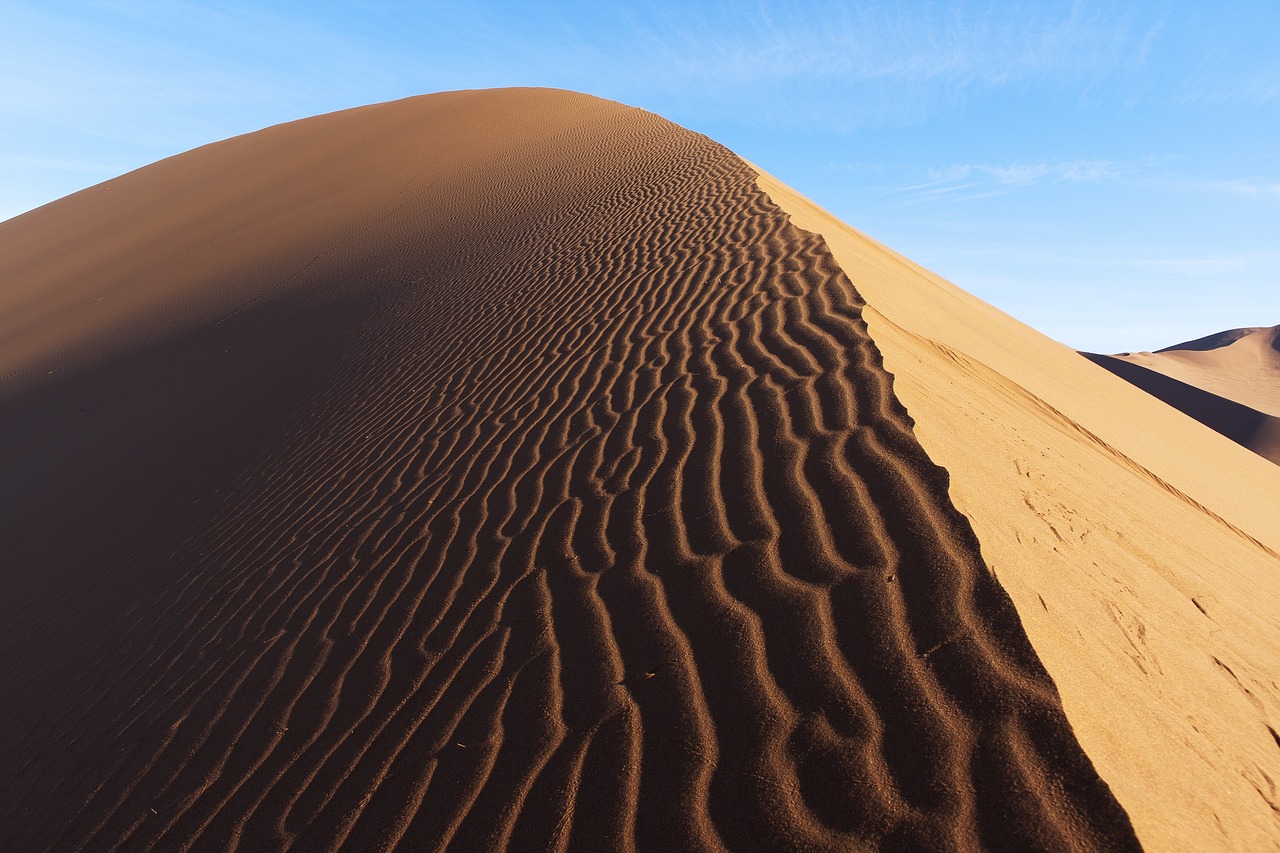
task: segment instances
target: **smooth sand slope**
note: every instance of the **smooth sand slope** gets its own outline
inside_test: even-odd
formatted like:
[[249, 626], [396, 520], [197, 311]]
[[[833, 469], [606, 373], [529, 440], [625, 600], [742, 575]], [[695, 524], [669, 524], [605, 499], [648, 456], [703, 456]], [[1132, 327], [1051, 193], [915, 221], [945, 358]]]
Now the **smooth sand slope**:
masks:
[[1124, 353], [1113, 356], [1085, 353], [1086, 357], [1265, 458], [1280, 464], [1280, 326], [1230, 330], [1149, 353]]
[[923, 450], [865, 322], [864, 299], [816, 236], [796, 228], [757, 186], [755, 171], [717, 144], [644, 112], [568, 92], [514, 90], [430, 96], [307, 120], [198, 149], [0, 225], [1, 535], [4, 592], [0, 604], [0, 849], [521, 849], [1135, 849], [1130, 821], [1077, 742], [1055, 690], [938, 467]]
[[760, 182], [799, 226], [821, 235], [867, 305], [861, 313], [929, 457], [950, 472], [952, 502], [973, 524], [986, 562], [1015, 602], [1024, 627], [1060, 691], [1068, 717], [1088, 755], [1127, 811], [1143, 846], [1155, 850], [1259, 850], [1280, 848], [1280, 511], [1280, 469], [848, 227], [765, 174]]

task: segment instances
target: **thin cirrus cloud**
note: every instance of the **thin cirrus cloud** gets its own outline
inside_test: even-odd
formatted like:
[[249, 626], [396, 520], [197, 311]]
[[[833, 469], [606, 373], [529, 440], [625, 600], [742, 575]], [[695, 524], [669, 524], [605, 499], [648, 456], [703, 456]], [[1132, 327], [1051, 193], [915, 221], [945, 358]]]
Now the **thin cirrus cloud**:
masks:
[[1045, 183], [1092, 183], [1119, 179], [1133, 173], [1133, 168], [1110, 161], [1081, 159], [1068, 161], [997, 164], [955, 164], [942, 168], [928, 168], [923, 179], [870, 190], [868, 196], [893, 198], [903, 203], [920, 203], [949, 199], [953, 200], [983, 198], [1030, 189]]
[[847, 132], [862, 127], [919, 123], [940, 110], [950, 110], [984, 92], [1060, 86], [1083, 92], [1144, 63], [1163, 22], [1107, 7], [1082, 4], [1043, 4], [1011, 12], [985, 4], [788, 4], [763, 2], [745, 14], [719, 5], [676, 15], [631, 16], [629, 48], [620, 54], [646, 68], [650, 85], [677, 86], [687, 95], [703, 97], [713, 92], [740, 110], [744, 97], [751, 100], [750, 116], [777, 125], [818, 126]]
[[1271, 199], [1280, 200], [1280, 181], [1266, 180], [1232, 179], [1210, 180], [1170, 179], [1163, 181], [1163, 185], [1177, 189], [1196, 191], [1255, 199]]
[[14, 167], [44, 169], [65, 172], [75, 172], [101, 174], [111, 174], [115, 169], [114, 165], [106, 163], [62, 158], [44, 157], [30, 157], [6, 155], [0, 155], [0, 164]]
[[230, 131], [243, 132], [238, 116], [252, 121], [280, 120], [377, 99], [399, 72], [388, 71], [388, 58], [371, 45], [331, 24], [244, 4], [94, 2], [87, 4], [53, 4], [47, 7], [18, 3], [6, 12], [8, 35], [0, 35], [0, 116], [13, 125], [63, 127], [110, 138], [164, 137], [178, 128], [154, 120], [158, 116], [207, 116], [187, 120], [206, 128], [226, 120]]
[[989, 5], [951, 4], [946, 6], [819, 4], [798, 8], [793, 5], [762, 3], [754, 13], [740, 17], [735, 26], [706, 13], [670, 26], [634, 26], [673, 73], [682, 77], [692, 72], [711, 80], [751, 83], [788, 78], [831, 79], [852, 83], [879, 80], [940, 82], [957, 86], [1013, 84], [1053, 73], [1073, 76], [1093, 74], [1126, 62], [1134, 36], [1129, 21], [1104, 11], [1086, 15], [1078, 3], [1064, 14], [998, 15]]
[[[274, 7], [242, 2], [145, 4], [120, 0], [87, 3], [11, 4], [6, 37], [0, 35], [0, 113], [11, 121], [32, 118], [108, 122], [110, 114], [165, 104], [198, 103], [282, 118], [442, 88], [500, 85], [560, 85], [661, 108], [673, 103], [686, 105], [682, 113], [735, 117], [744, 124], [817, 127], [846, 132], [869, 126], [914, 124], [986, 92], [1044, 87], [1071, 91], [1073, 97], [1135, 96], [1134, 73], [1158, 55], [1167, 57], [1165, 21], [1134, 6], [1052, 2], [1012, 8], [969, 2], [933, 5], [768, 2], [591, 6], [569, 3], [522, 6], [517, 16], [508, 3], [396, 4], [351, 7], [339, 15], [336, 4]], [[1280, 81], [1265, 70], [1240, 69], [1248, 78], [1214, 85], [1256, 97], [1272, 97]]]
[[[908, 205], [943, 200], [969, 200], [1033, 189], [1048, 184], [1076, 184], [1116, 182], [1132, 187], [1184, 194], [1207, 194], [1262, 200], [1280, 200], [1280, 180], [1241, 178], [1207, 179], [1153, 172], [1154, 157], [1144, 161], [1124, 163], [1100, 159], [998, 164], [964, 163], [923, 170], [921, 178], [866, 190], [868, 198], [889, 198]], [[850, 172], [873, 171], [883, 174], [884, 168], [866, 169], [858, 164], [841, 165], [831, 164], [829, 170]], [[901, 167], [919, 174], [920, 170]]]

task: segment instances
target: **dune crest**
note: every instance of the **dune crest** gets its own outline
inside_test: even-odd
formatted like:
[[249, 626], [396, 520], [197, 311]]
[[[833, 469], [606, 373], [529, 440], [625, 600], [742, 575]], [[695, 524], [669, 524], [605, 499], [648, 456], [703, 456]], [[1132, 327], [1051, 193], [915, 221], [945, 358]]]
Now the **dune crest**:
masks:
[[746, 164], [715, 143], [647, 113], [568, 92], [507, 90], [430, 96], [293, 123], [197, 150], [77, 195], [0, 227], [9, 313], [0, 408], [6, 597], [0, 602], [1, 838], [8, 849], [445, 849], [1136, 849], [1128, 818], [1075, 740], [1056, 691], [948, 490], [948, 475], [925, 454], [864, 319], [866, 303], [819, 238], [791, 225]]

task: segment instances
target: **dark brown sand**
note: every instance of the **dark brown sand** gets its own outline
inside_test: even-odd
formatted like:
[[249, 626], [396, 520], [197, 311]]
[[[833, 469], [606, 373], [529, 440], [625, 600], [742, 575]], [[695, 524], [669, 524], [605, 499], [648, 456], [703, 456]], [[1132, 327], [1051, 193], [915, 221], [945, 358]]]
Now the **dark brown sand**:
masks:
[[757, 188], [755, 172], [723, 147], [647, 113], [568, 92], [509, 90], [431, 96], [298, 122], [193, 151], [0, 225], [0, 502], [0, 722], [0, 847], [4, 849], [777, 849], [1136, 849], [1129, 821], [1076, 742], [1056, 692], [948, 493], [947, 474], [924, 455], [860, 313], [864, 303], [819, 238], [799, 229]]

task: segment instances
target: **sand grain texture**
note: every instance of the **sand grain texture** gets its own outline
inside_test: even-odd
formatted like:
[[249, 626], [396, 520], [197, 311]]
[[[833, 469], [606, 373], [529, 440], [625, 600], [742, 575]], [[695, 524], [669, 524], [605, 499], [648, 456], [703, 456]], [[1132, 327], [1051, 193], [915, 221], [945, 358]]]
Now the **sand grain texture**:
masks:
[[430, 96], [306, 120], [198, 149], [0, 225], [4, 320], [0, 540], [6, 594], [0, 602], [0, 847], [17, 850], [120, 849], [1135, 849], [1129, 820], [1074, 738], [1056, 691], [948, 492], [948, 475], [924, 453], [864, 321], [865, 302], [818, 237], [795, 227], [757, 186], [755, 172], [719, 145], [646, 113], [569, 92], [507, 90]]

